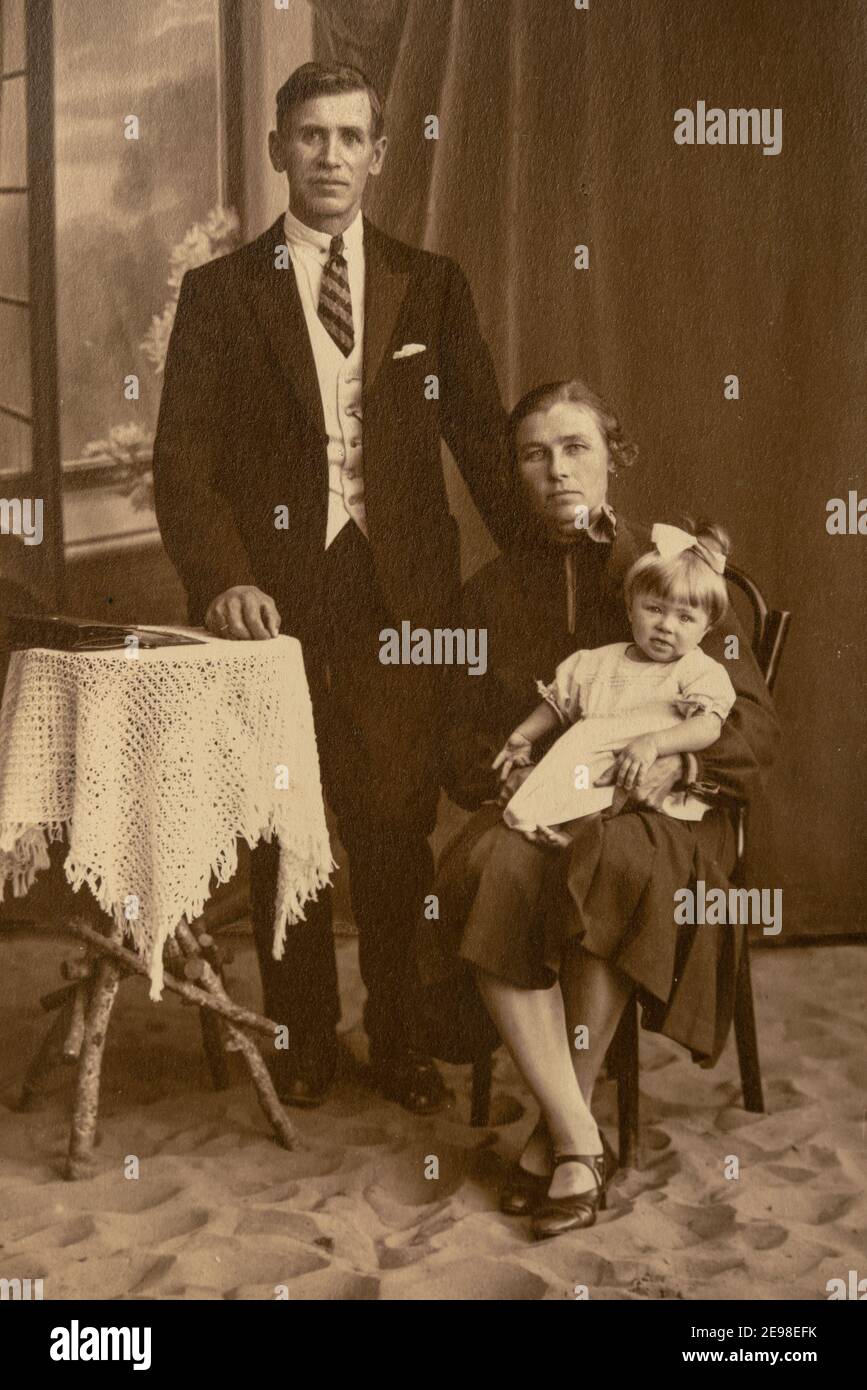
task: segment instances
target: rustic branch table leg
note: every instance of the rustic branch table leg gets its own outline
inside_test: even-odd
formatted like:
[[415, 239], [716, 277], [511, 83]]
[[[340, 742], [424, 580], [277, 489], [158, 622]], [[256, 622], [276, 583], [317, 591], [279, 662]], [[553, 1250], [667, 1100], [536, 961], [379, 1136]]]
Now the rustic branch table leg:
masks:
[[20, 1112], [32, 1109], [44, 1091], [44, 1084], [57, 1065], [75, 1061], [79, 1055], [83, 1033], [90, 979], [95, 963], [93, 954], [70, 961], [63, 961], [60, 972], [70, 983], [42, 997], [42, 1006], [47, 1012], [56, 1011], [56, 1016], [25, 1076], [18, 1105]]
[[227, 1089], [229, 1085], [229, 1072], [222, 1034], [222, 1027], [219, 1016], [205, 1008], [200, 1008], [200, 1019], [204, 1049], [213, 1087], [218, 1091]]
[[[219, 1016], [203, 1007], [200, 1011], [200, 1020], [204, 1050], [213, 1087], [218, 1091], [227, 1089], [229, 1085], [229, 1070], [225, 1048], [225, 1035]], [[195, 938], [198, 953], [206, 959], [213, 969], [221, 986], [225, 991], [225, 983], [220, 963], [220, 957], [213, 937], [195, 924], [190, 924], [190, 930]]]
[[[74, 1180], [90, 1174], [98, 1113], [101, 1067], [109, 1020], [120, 980], [121, 972], [116, 961], [106, 955], [101, 957], [96, 967], [86, 1016], [83, 1041], [79, 1058], [76, 1095], [65, 1176], [66, 1180]], [[124, 930], [115, 924], [108, 939], [120, 943]]]
[[226, 1032], [246, 1062], [261, 1106], [281, 1146], [289, 1150], [293, 1149], [295, 1141], [295, 1132], [278, 1098], [266, 1065], [256, 1045], [242, 1031], [231, 1024], [225, 1024]]
[[67, 1064], [72, 1064], [79, 1059], [85, 1035], [87, 1008], [90, 992], [88, 983], [82, 981], [77, 986], [73, 995], [68, 1029], [62, 1049], [62, 1061]]
[[[224, 1025], [226, 1033], [247, 1064], [262, 1108], [282, 1146], [288, 1149], [293, 1149], [295, 1136], [294, 1131], [277, 1096], [265, 1063], [255, 1044], [237, 1027], [228, 1022]], [[184, 922], [178, 925], [176, 936], [189, 960], [195, 960], [198, 967], [197, 974], [203, 987], [217, 997], [229, 1001], [221, 982], [213, 969], [199, 953], [195, 935]]]
[[[271, 1020], [245, 1009], [231, 1001], [226, 993], [214, 994], [167, 974], [164, 979], [165, 987], [181, 995], [184, 999], [201, 1007], [207, 1007], [224, 1016], [230, 1023], [275, 1037], [279, 1032], [279, 1026]], [[126, 948], [94, 931], [84, 922], [73, 920], [70, 924], [70, 929], [94, 946], [104, 955], [109, 955], [133, 973], [149, 978], [149, 970], [146, 964]]]
[[73, 1001], [71, 995], [57, 1011], [51, 1025], [25, 1075], [17, 1108], [21, 1113], [32, 1110], [44, 1092], [44, 1085], [50, 1074], [60, 1061], [62, 1044], [68, 1033], [72, 1016]]
[[[68, 924], [93, 950], [92, 972], [87, 978], [77, 962], [67, 973], [72, 982], [43, 999], [43, 1006], [57, 1014], [25, 1078], [18, 1107], [29, 1110], [40, 1093], [45, 1076], [61, 1060], [78, 1061], [76, 1095], [65, 1175], [70, 1181], [90, 1174], [98, 1113], [101, 1067], [109, 1021], [120, 980], [128, 973], [148, 974], [147, 966], [123, 946], [123, 928], [116, 926], [105, 936], [80, 919]], [[242, 1053], [264, 1112], [283, 1148], [293, 1148], [295, 1133], [279, 1101], [261, 1053], [242, 1028], [250, 1028], [273, 1037], [279, 1032], [277, 1024], [235, 1004], [226, 993], [220, 974], [200, 952], [196, 935], [182, 922], [176, 935], [200, 988], [166, 975], [165, 984], [200, 1007], [205, 1045], [216, 1086], [222, 1076], [228, 1081], [224, 1049]]]

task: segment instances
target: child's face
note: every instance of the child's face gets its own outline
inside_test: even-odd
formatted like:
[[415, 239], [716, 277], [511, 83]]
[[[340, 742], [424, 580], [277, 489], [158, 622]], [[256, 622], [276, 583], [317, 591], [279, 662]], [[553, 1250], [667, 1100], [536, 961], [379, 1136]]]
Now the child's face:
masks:
[[648, 658], [657, 662], [670, 663], [679, 659], [698, 646], [709, 627], [709, 616], [703, 608], [661, 598], [649, 593], [635, 593], [631, 600], [629, 616], [635, 643]]

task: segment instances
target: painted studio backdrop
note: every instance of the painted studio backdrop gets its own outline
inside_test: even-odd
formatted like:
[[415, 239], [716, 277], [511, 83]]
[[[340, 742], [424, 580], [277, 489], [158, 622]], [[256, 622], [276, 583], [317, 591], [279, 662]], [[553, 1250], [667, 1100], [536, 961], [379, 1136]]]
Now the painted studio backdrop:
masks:
[[[183, 618], [181, 589], [161, 549], [150, 504], [149, 457], [171, 310], [183, 269], [260, 233], [285, 205], [284, 185], [266, 160], [275, 91], [295, 65], [314, 55], [358, 63], [385, 97], [390, 153], [365, 209], [388, 233], [458, 259], [468, 276], [508, 404], [535, 382], [578, 372], [596, 382], [621, 411], [642, 452], [626, 486], [624, 511], [647, 521], [705, 513], [731, 530], [734, 558], [794, 620], [775, 694], [786, 736], [768, 797], [776, 822], [753, 825], [757, 882], [784, 886], [784, 934], [863, 931], [865, 916], [865, 688], [861, 635], [867, 536], [827, 532], [828, 501], [867, 493], [864, 447], [865, 314], [864, 223], [865, 116], [863, 7], [851, 0], [591, 0], [585, 11], [564, 0], [294, 0], [283, 10], [269, 0], [61, 1], [57, 4], [0, 2], [0, 456], [4, 494], [46, 498], [45, 541], [34, 548], [0, 536], [0, 576], [10, 590], [23, 585], [46, 606], [95, 617], [164, 622]], [[780, 110], [781, 146], [676, 144], [674, 112], [699, 106]], [[446, 465], [469, 573], [492, 548], [453, 468]], [[124, 399], [125, 374], [140, 377], [139, 400]], [[128, 115], [139, 117], [139, 138], [124, 137]], [[428, 116], [438, 116], [438, 139], [424, 138]], [[587, 246], [587, 269], [575, 268], [575, 246]]]

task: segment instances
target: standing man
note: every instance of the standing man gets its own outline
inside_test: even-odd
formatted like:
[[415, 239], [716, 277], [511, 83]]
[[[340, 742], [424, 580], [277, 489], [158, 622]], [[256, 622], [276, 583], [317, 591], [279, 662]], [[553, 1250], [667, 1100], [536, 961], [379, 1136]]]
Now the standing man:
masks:
[[[360, 211], [366, 182], [381, 173], [387, 144], [379, 96], [355, 68], [308, 63], [296, 70], [278, 92], [276, 128], [268, 138], [272, 166], [289, 178], [289, 209], [265, 233], [239, 251], [187, 273], [183, 281], [167, 361], [154, 456], [156, 508], [163, 540], [188, 592], [191, 620], [234, 640], [267, 640], [282, 632], [301, 641], [313, 703], [324, 787], [348, 855], [373, 1076], [383, 1093], [420, 1114], [440, 1109], [446, 1093], [432, 1061], [416, 1049], [407, 1004], [412, 991], [414, 926], [433, 878], [429, 836], [436, 817], [448, 671], [432, 667], [383, 665], [379, 660], [382, 628], [454, 626], [459, 602], [459, 538], [445, 495], [439, 441], [446, 440], [496, 541], [507, 543], [511, 521], [504, 418], [496, 378], [465, 278], [456, 263], [384, 236]], [[258, 846], [251, 859], [252, 914], [267, 1014], [289, 1029], [290, 1050], [274, 1054], [275, 1083], [283, 1101], [301, 1105], [320, 1104], [334, 1073], [340, 1012], [329, 892], [307, 908], [307, 920], [289, 932], [282, 961], [271, 955], [278, 850], [275, 843]]]

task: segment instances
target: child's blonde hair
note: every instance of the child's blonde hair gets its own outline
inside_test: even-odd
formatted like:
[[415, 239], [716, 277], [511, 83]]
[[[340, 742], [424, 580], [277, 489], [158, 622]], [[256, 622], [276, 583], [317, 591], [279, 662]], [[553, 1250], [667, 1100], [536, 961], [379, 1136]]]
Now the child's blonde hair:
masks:
[[727, 533], [717, 524], [701, 521], [691, 530], [699, 544], [666, 559], [654, 548], [634, 563], [625, 577], [624, 592], [627, 608], [635, 596], [645, 594], [705, 610], [711, 627], [720, 621], [727, 611], [729, 599], [725, 578], [702, 553], [702, 547], [717, 559], [721, 569], [732, 546]]

